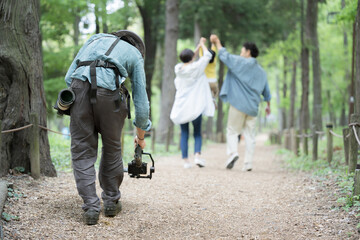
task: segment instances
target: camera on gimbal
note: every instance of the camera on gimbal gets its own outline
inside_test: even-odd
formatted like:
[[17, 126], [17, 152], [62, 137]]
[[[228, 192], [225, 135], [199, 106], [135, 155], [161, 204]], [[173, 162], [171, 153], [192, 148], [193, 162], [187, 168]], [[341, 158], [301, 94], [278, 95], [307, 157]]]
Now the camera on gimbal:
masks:
[[[128, 163], [128, 167], [127, 171], [131, 178], [147, 178], [151, 179], [152, 177], [152, 173], [154, 173], [155, 172], [154, 161], [151, 154], [149, 153], [144, 153], [141, 148], [138, 144], [135, 149], [134, 159], [130, 162]], [[147, 163], [143, 162], [142, 161], [142, 155], [148, 155], [150, 158], [152, 162], [152, 166], [150, 168], [150, 174], [146, 176], [142, 176], [147, 174]]]

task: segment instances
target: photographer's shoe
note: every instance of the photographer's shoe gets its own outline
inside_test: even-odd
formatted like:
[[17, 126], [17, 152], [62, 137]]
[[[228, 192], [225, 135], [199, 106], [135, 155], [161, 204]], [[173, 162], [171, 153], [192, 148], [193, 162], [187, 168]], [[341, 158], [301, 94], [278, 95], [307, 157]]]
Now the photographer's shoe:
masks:
[[114, 217], [122, 210], [122, 206], [120, 201], [119, 200], [116, 204], [115, 202], [104, 204], [104, 213], [105, 217]]
[[93, 225], [97, 224], [97, 223], [99, 219], [99, 212], [93, 209], [88, 209], [87, 211], [83, 213], [83, 220], [85, 224], [89, 225]]
[[200, 158], [195, 158], [194, 163], [201, 168], [204, 167], [205, 167], [205, 160]]
[[226, 164], [226, 168], [228, 169], [232, 169], [235, 163], [238, 159], [239, 157], [237, 153], [233, 153], [228, 159]]

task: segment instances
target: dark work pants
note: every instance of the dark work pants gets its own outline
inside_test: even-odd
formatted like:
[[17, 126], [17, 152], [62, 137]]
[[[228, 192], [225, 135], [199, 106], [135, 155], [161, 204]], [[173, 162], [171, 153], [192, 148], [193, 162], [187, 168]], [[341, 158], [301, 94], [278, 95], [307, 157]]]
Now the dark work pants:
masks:
[[127, 113], [125, 99], [121, 103], [120, 112], [114, 112], [115, 108], [114, 98], [116, 93], [112, 91], [102, 88], [97, 87], [97, 104], [90, 104], [90, 82], [73, 79], [71, 86], [76, 96], [75, 102], [71, 107], [71, 118], [70, 122], [71, 140], [71, 149], [73, 170], [78, 192], [84, 201], [83, 210], [94, 209], [100, 212], [100, 200], [96, 193], [96, 188], [95, 183], [96, 177], [96, 173], [94, 165], [97, 159], [98, 141], [98, 133], [101, 133], [103, 147], [98, 177], [101, 187], [103, 191], [101, 196], [105, 205], [108, 202], [115, 202], [120, 199], [120, 193], [119, 188], [123, 179], [123, 164], [121, 154], [121, 133]]

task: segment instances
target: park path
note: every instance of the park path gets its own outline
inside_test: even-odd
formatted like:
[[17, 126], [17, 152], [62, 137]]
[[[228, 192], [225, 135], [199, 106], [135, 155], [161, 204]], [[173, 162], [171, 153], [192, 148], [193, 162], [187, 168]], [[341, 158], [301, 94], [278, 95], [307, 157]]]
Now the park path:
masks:
[[[233, 170], [225, 170], [225, 144], [209, 144], [203, 150], [203, 156], [207, 161], [207, 166], [201, 169], [196, 167], [189, 169], [183, 169], [180, 156], [160, 157], [156, 159], [156, 171], [152, 180], [142, 179], [132, 179], [126, 176], [121, 187], [123, 208], [121, 214], [112, 219], [100, 215], [99, 225], [87, 226], [81, 222], [81, 199], [77, 194], [72, 173], [59, 173], [58, 178], [43, 178], [37, 182], [26, 176], [14, 181], [15, 187], [28, 196], [26, 198], [20, 197], [17, 201], [11, 200], [5, 207], [4, 212], [19, 216], [20, 220], [4, 224], [5, 239], [210, 239], [358, 239], [354, 221], [346, 212], [332, 209], [336, 202], [336, 197], [330, 192], [335, 186], [330, 180], [313, 178], [307, 174], [290, 172], [282, 169], [276, 146], [266, 145], [266, 135], [258, 135], [257, 144], [252, 172], [242, 172], [243, 153]], [[239, 145], [239, 152], [244, 152], [244, 140]]]

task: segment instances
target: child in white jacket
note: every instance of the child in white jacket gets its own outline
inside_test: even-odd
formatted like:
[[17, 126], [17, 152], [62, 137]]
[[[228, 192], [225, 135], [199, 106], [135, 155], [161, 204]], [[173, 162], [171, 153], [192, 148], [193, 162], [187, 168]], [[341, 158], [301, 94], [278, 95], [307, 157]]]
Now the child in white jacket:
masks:
[[205, 45], [206, 39], [201, 37], [199, 44], [205, 54], [198, 59], [200, 60], [194, 61], [194, 53], [192, 50], [188, 49], [183, 50], [180, 55], [180, 60], [183, 61], [175, 66], [175, 71], [176, 77], [174, 81], [175, 82], [176, 92], [174, 104], [170, 116], [171, 120], [176, 124], [180, 124], [181, 130], [181, 143], [182, 157], [185, 162], [183, 167], [187, 168], [191, 167], [188, 157], [188, 155], [189, 122], [192, 122], [194, 127], [195, 149], [195, 164], [201, 167], [205, 167], [205, 160], [200, 158], [202, 141], [201, 134], [201, 119], [202, 115], [209, 116], [214, 116], [215, 108], [213, 102], [211, 93], [207, 78], [204, 71], [212, 57], [212, 54], [207, 49]]

